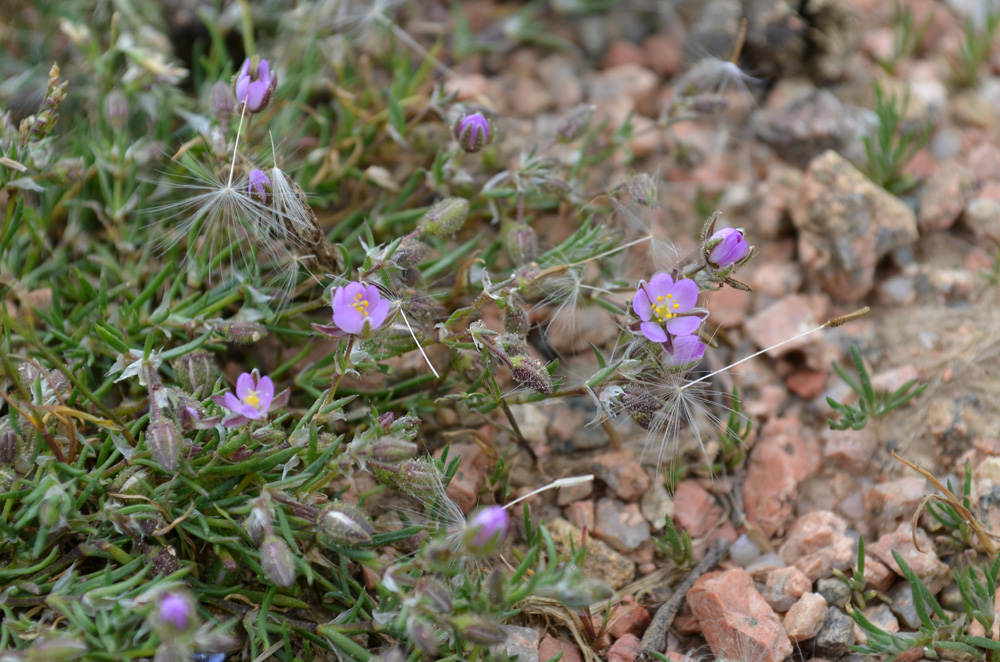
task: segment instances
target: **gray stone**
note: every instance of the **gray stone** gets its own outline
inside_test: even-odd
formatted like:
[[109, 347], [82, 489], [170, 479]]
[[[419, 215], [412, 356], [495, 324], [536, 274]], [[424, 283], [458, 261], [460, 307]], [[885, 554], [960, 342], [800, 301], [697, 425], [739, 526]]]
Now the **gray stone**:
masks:
[[907, 582], [902, 581], [896, 583], [888, 593], [890, 600], [889, 607], [903, 625], [910, 629], [916, 629], [920, 627], [921, 623], [919, 616], [914, 606], [912, 586]]
[[730, 560], [739, 567], [748, 568], [752, 562], [758, 559], [761, 555], [760, 551], [747, 534], [743, 533], [737, 539], [729, 548]]
[[844, 582], [839, 579], [832, 577], [820, 579], [816, 582], [816, 592], [823, 596], [828, 604], [842, 608], [846, 605], [851, 596], [851, 591]]
[[644, 542], [651, 539], [649, 524], [642, 515], [636, 503], [626, 504], [614, 498], [606, 497], [597, 501], [595, 526], [593, 531], [593, 535], [603, 540], [617, 550], [626, 553], [634, 551]]
[[850, 645], [854, 643], [853, 620], [837, 607], [830, 607], [822, 625], [814, 640], [817, 651], [829, 657], [837, 657], [851, 652]]

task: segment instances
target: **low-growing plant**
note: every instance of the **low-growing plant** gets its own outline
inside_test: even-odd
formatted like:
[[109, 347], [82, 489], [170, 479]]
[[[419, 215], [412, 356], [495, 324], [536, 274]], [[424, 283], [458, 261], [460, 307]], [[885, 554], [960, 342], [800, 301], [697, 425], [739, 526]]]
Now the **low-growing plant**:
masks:
[[870, 420], [877, 421], [890, 412], [903, 406], [926, 390], [927, 384], [917, 385], [916, 380], [909, 380], [893, 392], [876, 392], [872, 386], [870, 377], [858, 347], [852, 344], [851, 355], [858, 378], [853, 377], [840, 365], [834, 363], [834, 369], [841, 378], [858, 396], [858, 403], [854, 405], [840, 402], [828, 397], [827, 402], [840, 416], [840, 420], [827, 419], [831, 429], [842, 430], [850, 429], [857, 430], [864, 429]]
[[867, 161], [864, 172], [873, 182], [894, 194], [904, 193], [912, 188], [917, 182], [915, 176], [901, 172], [906, 165], [926, 143], [931, 134], [932, 127], [930, 123], [924, 126], [915, 128], [906, 126], [904, 122], [904, 116], [909, 105], [910, 93], [907, 87], [901, 98], [887, 92], [881, 84], [876, 82], [874, 86], [875, 98], [874, 109], [877, 119], [874, 136], [864, 136], [862, 140], [864, 145]]
[[977, 85], [980, 80], [982, 70], [991, 53], [1000, 23], [1000, 5], [992, 0], [982, 4], [983, 14], [978, 22], [974, 16], [966, 17], [964, 28], [964, 39], [960, 45], [957, 57], [951, 62], [956, 84], [961, 86], [970, 87]]

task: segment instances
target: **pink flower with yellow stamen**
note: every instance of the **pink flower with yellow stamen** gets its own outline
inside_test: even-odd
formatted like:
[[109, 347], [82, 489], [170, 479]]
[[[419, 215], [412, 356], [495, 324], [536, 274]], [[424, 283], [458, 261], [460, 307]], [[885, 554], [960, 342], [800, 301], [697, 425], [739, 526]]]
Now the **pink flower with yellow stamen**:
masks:
[[706, 310], [694, 308], [697, 301], [699, 290], [694, 280], [683, 278], [675, 282], [668, 273], [657, 273], [648, 283], [640, 282], [631, 306], [641, 321], [639, 328], [644, 336], [652, 342], [667, 343], [671, 337], [689, 335], [695, 333], [707, 314]]
[[313, 328], [327, 336], [337, 338], [349, 336], [367, 337], [384, 323], [389, 315], [390, 305], [388, 300], [383, 298], [375, 285], [366, 285], [361, 282], [352, 282], [344, 286], [340, 286], [334, 291], [332, 299], [333, 317], [333, 325], [323, 325], [313, 324]]
[[213, 401], [233, 412], [221, 422], [228, 427], [237, 427], [253, 420], [265, 419], [271, 409], [283, 406], [287, 401], [290, 393], [287, 389], [276, 396], [273, 381], [267, 376], [261, 377], [256, 369], [249, 373], [242, 373], [237, 380], [236, 393], [228, 392], [221, 396], [213, 396]]

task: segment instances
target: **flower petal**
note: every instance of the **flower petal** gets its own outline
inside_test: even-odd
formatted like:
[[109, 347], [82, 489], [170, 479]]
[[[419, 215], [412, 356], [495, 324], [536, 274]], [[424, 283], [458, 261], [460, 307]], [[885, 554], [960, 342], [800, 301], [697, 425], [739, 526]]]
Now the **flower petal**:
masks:
[[242, 102], [246, 101], [249, 86], [251, 81], [249, 77], [245, 75], [241, 75], [237, 80], [235, 88], [235, 93], [237, 101]]
[[252, 391], [255, 390], [255, 382], [250, 372], [244, 372], [238, 378], [236, 388], [236, 397], [240, 400], [245, 400], [246, 396]]
[[370, 311], [368, 321], [373, 331], [379, 328], [384, 322], [390, 310], [390, 305], [388, 299], [381, 299], [375, 307]]
[[699, 290], [697, 285], [694, 280], [685, 278], [678, 281], [673, 286], [672, 293], [675, 300], [679, 305], [675, 312], [685, 312], [692, 308], [697, 302]]
[[224, 406], [234, 412], [239, 412], [246, 406], [231, 392], [227, 392], [224, 397]]
[[250, 83], [246, 98], [248, 110], [259, 110], [263, 105], [264, 100], [268, 90], [268, 86], [264, 83], [260, 81]]
[[648, 322], [652, 316], [652, 312], [649, 298], [645, 290], [645, 285], [640, 285], [633, 300], [632, 305], [634, 311], [644, 322]]
[[270, 408], [274, 395], [274, 386], [273, 382], [269, 377], [265, 376], [259, 381], [257, 391], [259, 402], [256, 408], [264, 415]]
[[656, 342], [665, 342], [669, 339], [664, 329], [659, 324], [649, 321], [640, 323], [640, 328], [644, 336], [651, 341]]
[[363, 329], [364, 324], [364, 320], [361, 314], [351, 305], [346, 303], [334, 309], [333, 320], [336, 326], [343, 330], [346, 334], [353, 335], [360, 335]]
[[656, 299], [661, 296], [666, 296], [674, 292], [674, 282], [670, 275], [664, 272], [660, 272], [653, 276], [646, 288], [647, 294], [651, 299]]
[[270, 84], [270, 70], [268, 60], [262, 59], [258, 65], [257, 76], [257, 80], [262, 81], [266, 87]]
[[674, 365], [684, 365], [700, 361], [704, 354], [706, 346], [700, 339], [692, 335], [688, 335], [675, 338], [673, 343], [674, 351], [670, 359]]
[[666, 324], [666, 329], [671, 335], [678, 336], [684, 336], [694, 334], [703, 321], [698, 316], [682, 316], [669, 320]]

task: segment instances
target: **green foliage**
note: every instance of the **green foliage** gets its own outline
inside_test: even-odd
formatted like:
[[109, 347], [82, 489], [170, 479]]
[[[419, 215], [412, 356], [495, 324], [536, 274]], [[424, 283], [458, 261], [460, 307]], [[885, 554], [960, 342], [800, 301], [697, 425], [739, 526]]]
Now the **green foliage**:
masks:
[[878, 58], [879, 65], [889, 74], [894, 74], [899, 63], [913, 56], [921, 43], [927, 30], [934, 18], [933, 9], [919, 25], [916, 24], [914, 13], [909, 7], [903, 8], [899, 0], [893, 0], [893, 52], [888, 58]]
[[[991, 659], [996, 660], [1000, 654], [1000, 642], [966, 633], [968, 623], [966, 614], [956, 617], [949, 616], [927, 587], [912, 570], [898, 552], [893, 551], [894, 559], [913, 590], [913, 603], [921, 623], [917, 633], [889, 633], [870, 622], [859, 609], [849, 608], [849, 612], [859, 627], [864, 631], [868, 641], [864, 646], [851, 646], [856, 652], [869, 655], [888, 655], [887, 662], [891, 662], [898, 656], [914, 648], [921, 648], [925, 657], [934, 659], [941, 655], [961, 653], [980, 658], [983, 651], [988, 651]], [[981, 611], [984, 598], [995, 593], [997, 565], [996, 560], [984, 570], [984, 579], [981, 583], [972, 569], [956, 572], [960, 586], [964, 581], [967, 587], [962, 590], [963, 603], [968, 614], [975, 614], [977, 610]], [[992, 602], [988, 610], [992, 617]]]
[[858, 545], [858, 551], [856, 563], [849, 578], [844, 572], [837, 569], [833, 569], [833, 575], [845, 583], [848, 588], [852, 591], [854, 602], [861, 609], [865, 609], [868, 601], [872, 600], [877, 594], [875, 590], [866, 590], [867, 586], [867, 582], [864, 575], [865, 553], [864, 538], [860, 537]]
[[979, 26], [973, 16], [966, 17], [964, 29], [964, 41], [960, 44], [957, 59], [952, 62], [952, 69], [955, 77], [955, 81], [959, 86], [972, 87], [979, 83], [982, 69], [988, 59], [1000, 25], [1000, 4], [991, 0], [984, 3], [985, 13], [983, 25]]
[[[926, 507], [929, 515], [946, 528], [951, 535], [950, 543], [958, 551], [972, 547], [976, 535], [969, 521], [959, 513], [955, 506], [943, 500], [932, 500], [927, 503]], [[973, 512], [971, 495], [972, 485], [972, 470], [971, 463], [967, 462], [965, 468], [965, 477], [961, 499], [961, 504], [967, 512]], [[950, 480], [946, 486], [953, 492]], [[950, 540], [942, 537], [941, 542]]]
[[852, 405], [838, 402], [828, 397], [826, 402], [840, 414], [840, 420], [827, 419], [831, 429], [844, 430], [849, 429], [860, 430], [867, 426], [870, 419], [878, 420], [886, 414], [904, 405], [924, 391], [927, 384], [916, 386], [916, 380], [908, 381], [891, 394], [887, 392], [875, 392], [860, 352], [856, 345], [852, 345], [851, 352], [857, 375], [857, 379], [851, 376], [844, 367], [835, 364], [834, 369], [841, 378], [859, 397], [858, 405]]
[[694, 563], [691, 535], [686, 530], [678, 532], [670, 516], [666, 516], [665, 521], [664, 537], [653, 539], [661, 552], [670, 559], [676, 566], [684, 568], [689, 567]]
[[878, 120], [874, 137], [866, 136], [862, 138], [865, 149], [867, 162], [864, 172], [871, 180], [891, 193], [898, 194], [908, 191], [917, 183], [913, 175], [903, 175], [902, 170], [913, 157], [926, 143], [930, 136], [932, 128], [931, 124], [917, 128], [906, 127], [903, 117], [909, 104], [909, 89], [907, 88], [901, 99], [887, 93], [880, 83], [876, 83], [874, 89], [876, 98], [874, 110]]

